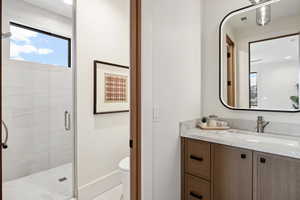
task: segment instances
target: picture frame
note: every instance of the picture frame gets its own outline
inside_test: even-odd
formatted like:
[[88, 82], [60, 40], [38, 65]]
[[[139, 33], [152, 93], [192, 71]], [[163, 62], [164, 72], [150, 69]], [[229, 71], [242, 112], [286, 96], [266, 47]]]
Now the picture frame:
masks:
[[130, 70], [128, 66], [126, 66], [95, 60], [94, 63], [94, 115], [101, 114], [107, 114], [116, 113], [129, 112], [130, 100]]

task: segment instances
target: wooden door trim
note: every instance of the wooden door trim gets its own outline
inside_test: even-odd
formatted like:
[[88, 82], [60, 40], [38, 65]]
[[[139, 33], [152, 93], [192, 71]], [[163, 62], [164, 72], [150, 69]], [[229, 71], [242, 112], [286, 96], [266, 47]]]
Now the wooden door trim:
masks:
[[131, 200], [141, 200], [141, 0], [130, 0], [130, 6], [131, 10], [130, 15], [130, 50], [130, 71], [131, 87], [130, 124], [130, 128], [131, 150], [130, 152], [131, 156], [131, 169], [130, 173], [131, 181], [131, 185], [130, 189], [131, 193]]
[[[226, 35], [226, 43], [232, 47], [232, 57], [231, 55], [232, 63], [231, 76], [233, 76], [232, 83], [233, 97], [230, 98], [234, 98], [232, 100], [233, 106], [231, 107], [235, 107], [236, 105], [236, 79], [235, 81], [236, 75], [236, 68], [235, 59], [236, 57], [235, 52], [235, 48], [236, 48], [235, 44], [232, 39], [231, 39], [229, 35]], [[229, 72], [228, 69], [229, 68], [227, 65], [227, 73]], [[227, 97], [228, 95], [228, 88], [227, 90]], [[228, 62], [228, 57], [227, 59], [227, 64]], [[230, 99], [226, 100], [229, 101], [229, 100]], [[228, 78], [228, 75], [227, 76]]]

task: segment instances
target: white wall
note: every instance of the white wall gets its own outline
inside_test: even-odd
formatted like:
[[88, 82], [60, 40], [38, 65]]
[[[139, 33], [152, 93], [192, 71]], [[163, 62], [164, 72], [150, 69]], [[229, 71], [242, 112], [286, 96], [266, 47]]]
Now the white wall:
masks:
[[300, 116], [299, 114], [285, 113], [254, 112], [246, 111], [233, 111], [228, 109], [223, 106], [219, 100], [219, 63], [218, 56], [219, 45], [218, 32], [219, 24], [224, 16], [230, 12], [250, 4], [246, 1], [234, 0], [229, 0], [225, 2], [227, 3], [222, 3], [218, 0], [206, 0], [204, 9], [205, 11], [205, 17], [204, 15], [205, 22], [204, 26], [205, 34], [203, 42], [205, 51], [205, 56], [203, 64], [203, 72], [205, 75], [203, 80], [203, 84], [205, 84], [203, 92], [203, 107], [204, 115], [208, 115], [212, 113], [216, 114], [222, 117], [232, 118], [249, 119], [255, 119], [257, 115], [261, 115], [265, 116], [269, 120], [279, 122], [284, 122], [299, 123]]
[[[49, 65], [13, 60], [9, 60], [9, 39], [3, 41], [3, 118], [9, 128], [9, 140], [8, 144], [9, 148], [3, 152], [3, 175], [5, 181], [17, 178], [24, 176], [71, 162], [73, 158], [73, 135], [68, 133], [64, 129], [64, 110], [72, 111], [72, 69]], [[71, 36], [72, 31], [71, 20], [35, 7], [22, 1], [10, 0], [6, 0], [3, 3], [5, 13], [3, 19], [4, 31], [9, 31], [9, 21], [13, 21], [51, 32], [67, 36]]]
[[142, 0], [142, 40], [141, 44], [142, 52], [141, 66], [142, 70], [142, 77], [141, 82], [142, 92], [141, 96], [142, 108], [142, 138], [141, 136], [142, 144], [141, 148], [142, 170], [142, 178], [141, 182], [142, 186], [142, 200], [153, 200], [153, 133], [152, 118], [153, 112], [152, 108], [153, 100], [153, 66], [152, 68], [153, 60], [153, 4], [153, 0]]
[[[201, 1], [195, 0], [187, 2], [182, 0], [170, 1], [157, 1], [143, 0], [142, 5], [142, 51], [142, 113], [142, 184], [142, 200], [180, 200], [180, 156], [179, 121], [200, 117], [201, 59], [201, 15], [202, 11]], [[106, 155], [110, 155], [108, 146], [101, 146], [99, 131], [94, 129], [97, 121], [91, 113], [92, 91], [91, 68], [81, 66], [91, 66], [93, 58], [98, 55], [93, 48], [97, 45], [87, 38], [94, 38], [101, 29], [98, 28], [99, 18], [94, 19], [96, 14], [106, 13], [106, 6], [102, 7], [104, 1], [93, 1], [89, 4], [79, 0], [77, 13], [77, 28], [78, 54], [78, 94], [78, 123], [79, 185], [83, 187], [100, 176], [102, 171], [100, 167], [103, 161], [101, 151], [104, 147]], [[159, 110], [159, 120], [152, 124], [152, 101]], [[98, 52], [111, 59], [111, 55], [106, 51], [97, 48]], [[121, 61], [125, 61], [119, 57], [112, 57]], [[92, 28], [87, 22], [93, 24]], [[110, 37], [104, 37], [107, 41]]]
[[[77, 28], [76, 32], [77, 36], [77, 117], [78, 144], [77, 148], [78, 154], [78, 172], [79, 196], [84, 200], [92, 198], [87, 196], [95, 186], [96, 192], [101, 192], [104, 188], [100, 188], [102, 179], [107, 175], [117, 174], [119, 161], [129, 155], [129, 148], [128, 144], [129, 138], [129, 113], [98, 115], [93, 115], [93, 60], [99, 60], [129, 66], [130, 62], [129, 57], [129, 1], [119, 0], [89, 0], [88, 3], [84, 0], [77, 0]], [[106, 184], [105, 187], [112, 187], [112, 185]]]
[[153, 200], [180, 200], [180, 150], [179, 121], [186, 120], [200, 117], [201, 93], [201, 35], [202, 31], [201, 27], [202, 1], [196, 0], [184, 1], [186, 0], [154, 0], [152, 5], [153, 10], [152, 33], [152, 65], [153, 69], [152, 73], [153, 83], [153, 106], [158, 112], [158, 118], [153, 123]]

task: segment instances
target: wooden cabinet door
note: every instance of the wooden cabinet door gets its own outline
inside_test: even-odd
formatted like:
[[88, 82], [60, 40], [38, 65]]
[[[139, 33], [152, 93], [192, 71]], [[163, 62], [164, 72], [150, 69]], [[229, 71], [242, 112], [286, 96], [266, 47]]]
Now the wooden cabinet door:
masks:
[[300, 161], [298, 160], [272, 155], [260, 153], [254, 153], [254, 183], [255, 187], [254, 194], [254, 200], [300, 200]]
[[242, 149], [234, 148], [222, 145], [214, 144], [213, 147], [213, 198], [215, 200], [252, 200], [252, 193], [253, 183], [252, 168], [253, 155], [252, 151]]

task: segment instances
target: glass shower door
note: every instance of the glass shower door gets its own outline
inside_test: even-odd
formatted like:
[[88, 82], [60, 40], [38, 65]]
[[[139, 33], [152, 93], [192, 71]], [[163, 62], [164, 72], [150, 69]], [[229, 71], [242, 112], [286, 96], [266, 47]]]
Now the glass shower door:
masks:
[[[2, 0], [3, 11], [2, 16], [2, 39], [2, 117], [3, 121], [2, 132], [2, 139], [4, 143], [8, 132], [7, 148], [2, 149], [2, 182], [3, 200], [63, 200], [73, 198], [73, 176], [74, 142], [73, 126], [71, 118], [73, 111], [73, 70], [71, 62], [71, 46], [73, 25], [72, 12], [72, 6], [59, 1]], [[66, 12], [60, 12], [62, 7]]]

